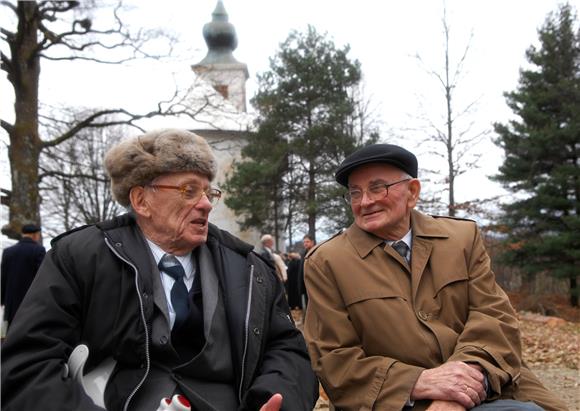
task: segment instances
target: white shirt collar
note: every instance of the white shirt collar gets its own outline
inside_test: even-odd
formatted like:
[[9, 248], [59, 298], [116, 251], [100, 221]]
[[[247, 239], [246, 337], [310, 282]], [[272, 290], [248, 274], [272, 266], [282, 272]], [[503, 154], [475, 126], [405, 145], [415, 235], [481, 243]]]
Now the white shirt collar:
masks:
[[412, 229], [411, 229], [399, 240], [385, 240], [385, 243], [389, 245], [391, 245], [396, 242], [398, 241], [402, 241], [405, 243], [406, 243], [410, 251], [412, 248]]
[[[184, 269], [186, 281], [192, 279], [195, 272], [195, 267], [193, 261], [193, 257], [192, 250], [186, 254], [182, 256], [175, 256], [182, 265]], [[149, 246], [152, 252], [156, 265], [158, 265], [160, 260], [167, 253], [157, 245], [148, 239], [146, 239]]]

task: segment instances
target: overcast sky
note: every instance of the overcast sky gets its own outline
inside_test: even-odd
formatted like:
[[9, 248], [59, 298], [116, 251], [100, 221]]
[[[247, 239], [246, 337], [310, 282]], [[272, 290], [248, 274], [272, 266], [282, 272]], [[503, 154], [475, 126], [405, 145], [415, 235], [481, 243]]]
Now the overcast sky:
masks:
[[[233, 55], [248, 66], [250, 77], [247, 86], [249, 99], [256, 92], [256, 74], [268, 70], [270, 57], [274, 55], [291, 30], [305, 31], [309, 23], [320, 33], [327, 33], [339, 48], [349, 43], [351, 47], [350, 57], [361, 62], [366, 92], [382, 122], [382, 135], [385, 141], [395, 141], [420, 154], [421, 131], [410, 131], [419, 125], [418, 117], [428, 115], [434, 123], [438, 121], [444, 101], [434, 79], [426, 73], [425, 68], [440, 71], [443, 63], [442, 0], [407, 0], [391, 1], [361, 0], [356, 1], [334, 0], [223, 0], [230, 21], [236, 28], [239, 45]], [[201, 33], [204, 24], [208, 22], [218, 0], [140, 0], [130, 15], [133, 26], [156, 27], [173, 32], [179, 39], [178, 58], [171, 62], [158, 63], [149, 61], [116, 66], [91, 68], [88, 64], [60, 63], [42, 66], [41, 100], [53, 104], [63, 103], [83, 105], [124, 106], [137, 109], [145, 108], [172, 93], [175, 78], [180, 84], [189, 82], [193, 77], [190, 67], [205, 56], [207, 49]], [[511, 116], [501, 93], [516, 89], [520, 68], [526, 64], [525, 51], [531, 44], [538, 44], [537, 30], [543, 23], [548, 13], [555, 10], [560, 2], [552, 0], [447, 0], [448, 21], [451, 31], [451, 58], [453, 63], [470, 43], [470, 49], [457, 91], [456, 110], [461, 110], [469, 103], [478, 100], [477, 111], [472, 117], [474, 131], [489, 129], [494, 121], [506, 121]], [[458, 181], [458, 200], [487, 197], [499, 191], [498, 186], [489, 182], [486, 176], [495, 173], [501, 161], [501, 152], [488, 141], [475, 149], [485, 155], [481, 161], [482, 168], [466, 174]], [[12, 120], [11, 89], [3, 72], [0, 80], [1, 118]], [[4, 147], [1, 154], [2, 187], [9, 185], [7, 155]], [[425, 64], [422, 69], [415, 57], [421, 55]], [[4, 131], [0, 131], [1, 141], [8, 141]], [[570, 2], [579, 10], [580, 1]], [[162, 125], [171, 126], [170, 120], [163, 120]], [[5, 16], [0, 19], [6, 25]]]

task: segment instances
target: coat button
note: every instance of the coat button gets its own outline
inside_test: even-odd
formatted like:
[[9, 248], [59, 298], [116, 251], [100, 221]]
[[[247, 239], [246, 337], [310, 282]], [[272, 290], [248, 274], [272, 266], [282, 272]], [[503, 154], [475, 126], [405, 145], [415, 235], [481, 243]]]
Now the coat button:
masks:
[[165, 336], [161, 336], [159, 340], [160, 344], [163, 345], [167, 344], [168, 340], [167, 336], [163, 335]]
[[117, 247], [121, 247], [122, 245], [122, 243], [118, 242], [116, 242], [115, 245]]
[[417, 313], [419, 318], [424, 321], [428, 320], [429, 317], [428, 314], [423, 311], [418, 311], [418, 313]]
[[261, 276], [257, 276], [256, 279], [257, 283], [261, 284], [262, 282], [263, 284], [263, 277]]
[[256, 327], [254, 328], [253, 329], [253, 333], [256, 335], [260, 335], [260, 329]]

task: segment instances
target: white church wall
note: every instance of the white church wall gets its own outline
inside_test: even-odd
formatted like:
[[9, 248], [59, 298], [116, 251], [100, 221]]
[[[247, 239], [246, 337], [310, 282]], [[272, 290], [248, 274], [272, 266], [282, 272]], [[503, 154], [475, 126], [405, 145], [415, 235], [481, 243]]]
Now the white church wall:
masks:
[[247, 69], [245, 64], [222, 64], [218, 66], [214, 65], [203, 67], [196, 66], [195, 70], [199, 76], [210, 84], [217, 85], [226, 86], [228, 90], [228, 95], [227, 100], [240, 112], [246, 112], [246, 89], [245, 85], [247, 78]]
[[[256, 229], [242, 230], [238, 222], [241, 218], [236, 215], [225, 203], [228, 194], [223, 188], [223, 184], [227, 178], [233, 171], [234, 162], [241, 160], [241, 151], [246, 141], [240, 137], [228, 139], [221, 136], [218, 137], [205, 135], [205, 138], [212, 147], [218, 163], [218, 172], [214, 181], [213, 185], [221, 189], [223, 193], [222, 198], [212, 211], [209, 220], [220, 228], [225, 230], [231, 233], [250, 244], [258, 246], [261, 235], [260, 231]], [[203, 135], [203, 131], [199, 133]]]

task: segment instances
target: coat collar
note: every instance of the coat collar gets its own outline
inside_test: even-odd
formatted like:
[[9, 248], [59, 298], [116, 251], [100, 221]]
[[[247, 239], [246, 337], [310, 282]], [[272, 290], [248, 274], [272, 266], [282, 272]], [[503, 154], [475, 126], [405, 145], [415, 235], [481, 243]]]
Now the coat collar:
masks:
[[[414, 238], [448, 238], [449, 234], [446, 230], [442, 228], [435, 218], [412, 209], [411, 216], [411, 225]], [[353, 223], [346, 231], [346, 235], [349, 241], [358, 254], [360, 258], [365, 258], [375, 247], [379, 246], [383, 247], [385, 240], [381, 238], [363, 230]]]
[[442, 227], [437, 220], [437, 219], [431, 216], [427, 215], [415, 210], [412, 210], [411, 217], [411, 225], [413, 232], [413, 237], [432, 238], [449, 238], [450, 233]]

